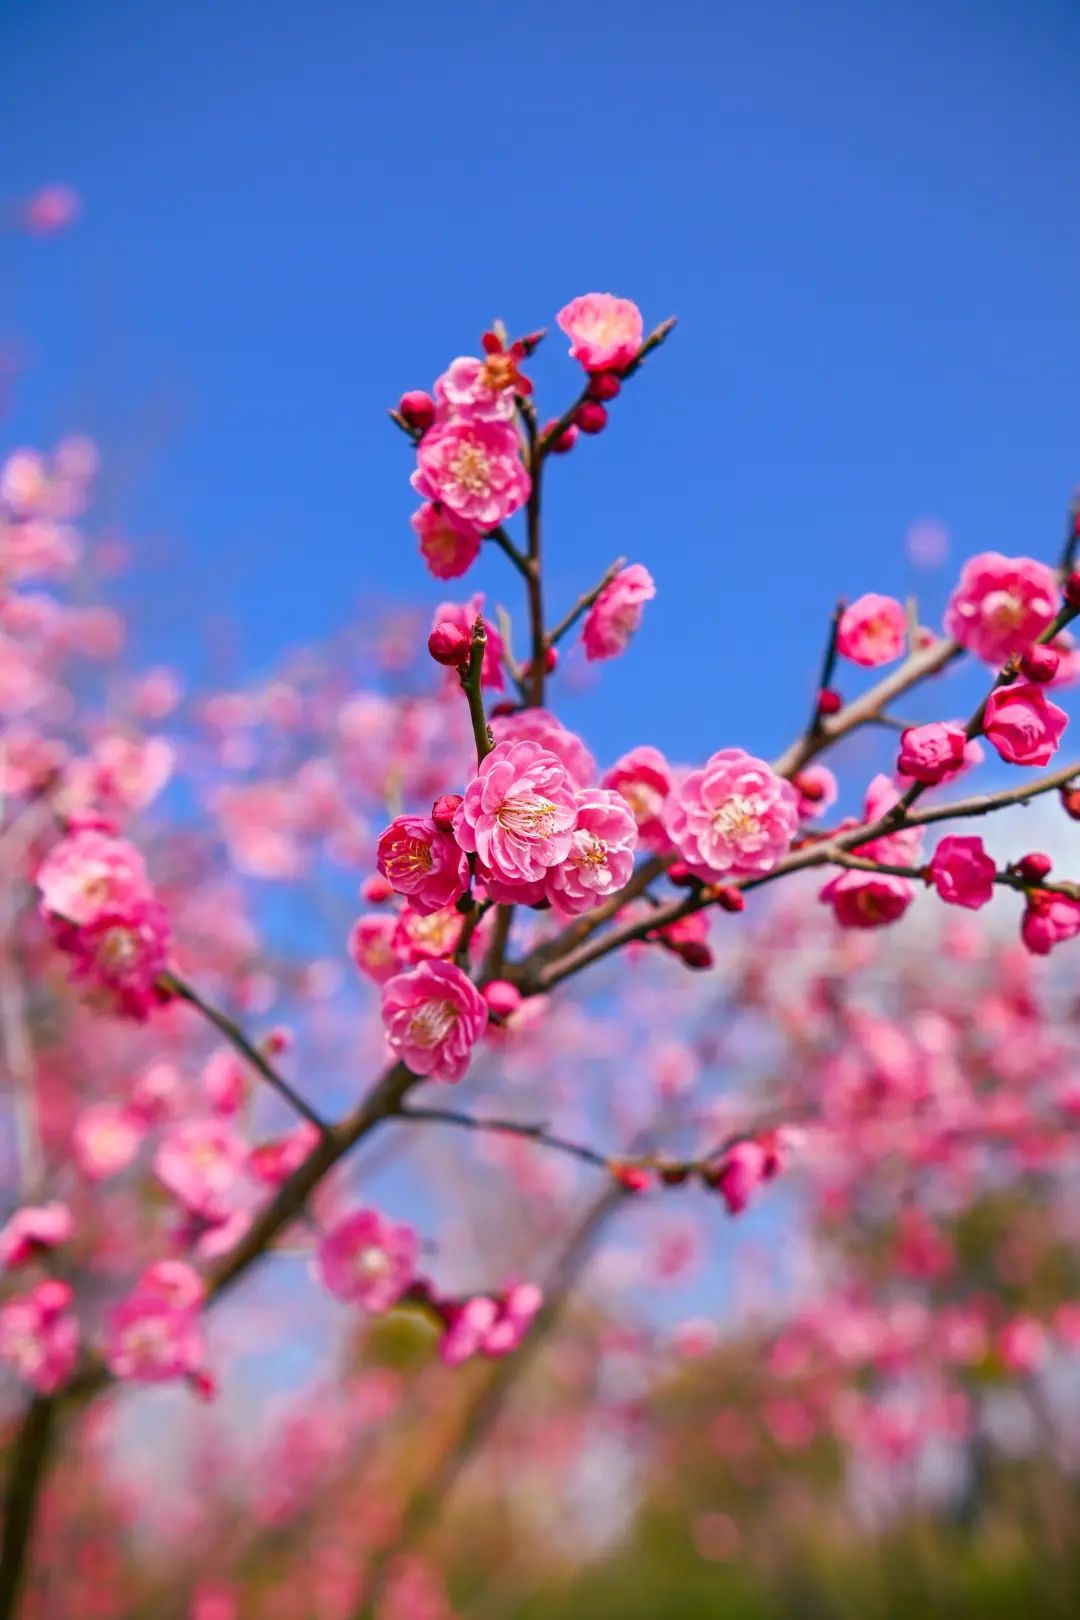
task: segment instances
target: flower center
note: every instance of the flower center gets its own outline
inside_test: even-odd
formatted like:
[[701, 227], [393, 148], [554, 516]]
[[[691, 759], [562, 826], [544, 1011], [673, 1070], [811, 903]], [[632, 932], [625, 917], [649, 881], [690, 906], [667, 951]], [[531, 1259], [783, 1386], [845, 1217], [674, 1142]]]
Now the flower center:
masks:
[[453, 1001], [432, 999], [422, 1003], [413, 1016], [409, 1025], [409, 1036], [411, 1043], [425, 1049], [429, 1049], [439, 1044], [449, 1033], [458, 1017], [458, 1007]]
[[355, 1261], [356, 1270], [363, 1279], [374, 1279], [387, 1275], [391, 1269], [391, 1262], [385, 1250], [376, 1245], [369, 1245], [356, 1252]]
[[408, 837], [397, 842], [387, 860], [388, 875], [400, 881], [431, 871], [434, 861], [431, 844], [414, 837]]
[[451, 464], [450, 470], [456, 482], [471, 493], [482, 493], [489, 487], [490, 465], [487, 457], [479, 446], [472, 441], [468, 441], [461, 446]]
[[115, 973], [124, 971], [135, 963], [138, 957], [138, 940], [134, 929], [119, 926], [108, 929], [101, 939], [97, 951], [97, 960], [103, 971]]
[[713, 825], [716, 833], [735, 843], [741, 843], [758, 836], [761, 831], [760, 803], [757, 798], [736, 794], [719, 807], [713, 816]]
[[511, 833], [522, 837], [548, 839], [552, 836], [556, 808], [554, 804], [533, 794], [526, 793], [509, 797], [499, 807], [496, 818], [500, 826]]
[[656, 816], [659, 812], [662, 802], [660, 793], [641, 782], [629, 782], [622, 785], [619, 789], [639, 824]]
[[584, 842], [579, 844], [575, 851], [574, 860], [576, 865], [598, 867], [607, 864], [607, 847], [594, 833], [586, 833]]
[[1017, 628], [1021, 622], [1024, 614], [1024, 603], [1011, 592], [1002, 590], [988, 593], [983, 604], [983, 613], [986, 620], [996, 628], [1003, 630]]
[[498, 353], [490, 355], [481, 368], [479, 376], [484, 386], [495, 392], [501, 392], [514, 385], [517, 379], [517, 369], [516, 362], [509, 353]]

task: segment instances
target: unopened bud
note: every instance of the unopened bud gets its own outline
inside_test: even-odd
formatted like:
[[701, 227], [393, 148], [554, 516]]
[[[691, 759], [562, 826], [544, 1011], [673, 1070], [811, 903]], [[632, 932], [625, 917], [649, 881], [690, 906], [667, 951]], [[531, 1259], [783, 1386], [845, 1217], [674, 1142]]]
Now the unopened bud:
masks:
[[600, 402], [588, 398], [577, 408], [573, 421], [582, 432], [593, 435], [601, 432], [607, 424], [608, 416], [606, 409]]
[[433, 629], [428, 639], [428, 651], [435, 661], [447, 667], [461, 666], [468, 661], [470, 654], [470, 638], [454, 623], [447, 621], [440, 621]]
[[839, 712], [843, 705], [843, 700], [841, 695], [837, 690], [825, 688], [818, 695], [818, 713], [823, 716], [832, 716]]
[[1057, 673], [1060, 663], [1060, 655], [1051, 647], [1043, 645], [1033, 645], [1021, 656], [1019, 668], [1026, 679], [1035, 683], [1042, 684], [1052, 681]]
[[457, 794], [441, 795], [434, 803], [432, 807], [431, 817], [436, 827], [443, 831], [450, 832], [453, 826], [454, 814], [463, 801], [462, 796]]
[[435, 403], [429, 394], [421, 390], [414, 390], [405, 393], [399, 402], [398, 413], [407, 424], [421, 432], [426, 431], [434, 422], [436, 410]]
[[618, 395], [621, 389], [621, 382], [615, 374], [610, 372], [600, 372], [592, 375], [587, 390], [589, 398], [595, 401], [609, 401]]
[[1015, 864], [1015, 870], [1024, 882], [1037, 883], [1046, 878], [1052, 869], [1052, 861], [1050, 856], [1042, 852], [1032, 852], [1021, 857]]
[[361, 886], [361, 897], [367, 904], [381, 904], [388, 900], [394, 891], [388, 880], [381, 874], [376, 873], [367, 878]]
[[521, 1004], [522, 995], [515, 985], [505, 980], [493, 980], [484, 986], [481, 993], [491, 1012], [504, 1018], [512, 1014]]

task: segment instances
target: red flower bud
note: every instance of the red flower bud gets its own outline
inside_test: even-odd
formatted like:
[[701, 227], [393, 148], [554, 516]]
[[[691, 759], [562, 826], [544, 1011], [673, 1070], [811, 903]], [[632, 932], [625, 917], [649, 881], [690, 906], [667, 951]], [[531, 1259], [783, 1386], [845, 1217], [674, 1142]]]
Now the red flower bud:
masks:
[[818, 702], [818, 713], [823, 716], [833, 716], [843, 707], [843, 700], [841, 694], [833, 689], [824, 689], [819, 693]]
[[1073, 570], [1066, 579], [1063, 586], [1063, 594], [1066, 602], [1071, 608], [1080, 609], [1080, 570]]
[[643, 1166], [612, 1163], [611, 1172], [614, 1180], [628, 1192], [639, 1193], [648, 1190], [650, 1183], [650, 1177], [648, 1172]]
[[414, 390], [405, 393], [399, 402], [398, 413], [408, 425], [422, 432], [426, 431], [434, 422], [436, 409], [434, 399], [423, 390]]
[[1050, 856], [1041, 852], [1032, 852], [1019, 859], [1015, 864], [1015, 870], [1024, 882], [1037, 883], [1046, 878], [1052, 869], [1052, 861]]
[[714, 959], [713, 954], [708, 946], [704, 942], [691, 940], [677, 946], [677, 952], [688, 967], [696, 971], [705, 970], [712, 966]]
[[817, 803], [824, 797], [825, 791], [824, 783], [812, 777], [798, 774], [792, 778], [792, 785], [803, 799], [811, 803]]
[[739, 889], [728, 886], [723, 886], [715, 889], [714, 896], [716, 902], [723, 910], [734, 913], [742, 912], [745, 908], [745, 897]]
[[665, 1186], [678, 1186], [684, 1184], [688, 1178], [690, 1173], [689, 1168], [683, 1164], [669, 1164], [659, 1167], [658, 1175]]
[[605, 407], [598, 401], [587, 399], [577, 408], [574, 418], [574, 422], [582, 432], [589, 434], [596, 434], [602, 431], [607, 424], [608, 416]]
[[490, 1010], [500, 1017], [506, 1017], [513, 1013], [520, 1005], [522, 1000], [521, 992], [511, 982], [504, 980], [492, 980], [482, 988], [482, 995]]
[[1062, 806], [1068, 816], [1072, 819], [1080, 821], [1080, 787], [1066, 787], [1061, 790], [1061, 800]]
[[463, 797], [457, 794], [441, 795], [434, 803], [431, 812], [433, 822], [440, 830], [451, 831], [455, 812], [463, 801]]
[[489, 714], [491, 718], [500, 718], [512, 715], [518, 712], [520, 705], [510, 700], [502, 700], [490, 707]]
[[610, 372], [600, 372], [592, 375], [587, 390], [589, 398], [596, 401], [608, 401], [617, 396], [621, 390], [621, 382], [615, 374]]
[[365, 880], [360, 891], [362, 899], [368, 904], [381, 904], [390, 898], [394, 891], [388, 880], [380, 874], [374, 874]]
[[695, 874], [691, 872], [685, 862], [675, 860], [668, 869], [668, 878], [675, 885], [679, 887], [691, 888], [697, 885], [700, 881]]
[[1049, 646], [1041, 645], [1033, 645], [1022, 655], [1019, 666], [1021, 674], [1028, 680], [1040, 684], [1051, 681], [1056, 674], [1060, 663], [1060, 655]]
[[[545, 651], [544, 660], [544, 668], [546, 673], [551, 674], [558, 668], [559, 657], [557, 649], [549, 646]], [[531, 674], [532, 666], [531, 660], [522, 670], [523, 679], [528, 679]]]
[[440, 621], [433, 629], [428, 639], [428, 650], [433, 659], [440, 664], [451, 667], [466, 664], [470, 655], [470, 637], [456, 625], [448, 621]]
[[[578, 435], [578, 428], [571, 423], [548, 447], [552, 453], [563, 454], [569, 452], [576, 442]], [[541, 437], [545, 438], [557, 425], [557, 419], [552, 419], [541, 429]]]

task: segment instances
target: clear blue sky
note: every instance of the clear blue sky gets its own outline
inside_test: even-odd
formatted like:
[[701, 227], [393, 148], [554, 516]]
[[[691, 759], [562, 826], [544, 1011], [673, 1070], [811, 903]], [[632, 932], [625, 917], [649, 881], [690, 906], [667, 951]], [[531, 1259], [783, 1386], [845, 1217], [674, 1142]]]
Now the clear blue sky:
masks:
[[[919, 574], [906, 562], [902, 537], [914, 518], [934, 513], [951, 529], [954, 558], [983, 547], [1047, 553], [1058, 542], [1064, 500], [1080, 474], [1080, 11], [1073, 0], [665, 0], [590, 0], [534, 6], [343, 0], [3, 0], [0, 42], [6, 64], [3, 193], [65, 179], [85, 197], [85, 216], [64, 240], [7, 240], [0, 250], [0, 328], [26, 342], [29, 363], [4, 440], [39, 442], [76, 427], [97, 435], [108, 457], [103, 514], [136, 539], [159, 605], [144, 614], [141, 652], [197, 664], [205, 626], [233, 618], [241, 668], [254, 672], [293, 641], [317, 637], [365, 593], [442, 594], [421, 570], [408, 524], [410, 455], [383, 415], [404, 387], [423, 386], [498, 313], [516, 330], [547, 323], [570, 295], [599, 288], [635, 297], [651, 321], [678, 312], [678, 336], [617, 403], [613, 431], [555, 467], [549, 519], [553, 604], [565, 603], [621, 551], [653, 568], [660, 592], [635, 651], [568, 711], [603, 755], [643, 739], [690, 758], [732, 741], [773, 752], [802, 719], [827, 613], [835, 593], [920, 588], [928, 609], [940, 610], [949, 570]], [[557, 333], [536, 371], [551, 411], [568, 398], [576, 378]], [[493, 556], [473, 576], [492, 596], [514, 590]]]

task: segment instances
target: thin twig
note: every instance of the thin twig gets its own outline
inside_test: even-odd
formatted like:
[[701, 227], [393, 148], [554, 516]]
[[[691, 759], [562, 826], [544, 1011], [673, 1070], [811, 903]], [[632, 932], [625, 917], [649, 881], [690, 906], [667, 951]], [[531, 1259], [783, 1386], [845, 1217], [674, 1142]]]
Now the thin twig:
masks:
[[482, 689], [483, 665], [488, 640], [483, 615], [478, 615], [472, 626], [469, 660], [460, 670], [460, 681], [467, 698], [477, 754], [477, 763], [481, 764], [495, 745], [487, 722]]
[[577, 621], [597, 600], [602, 593], [626, 565], [626, 557], [620, 557], [612, 563], [598, 582], [588, 591], [578, 598], [577, 602], [547, 635], [546, 644], [549, 649], [555, 647], [574, 625]]

